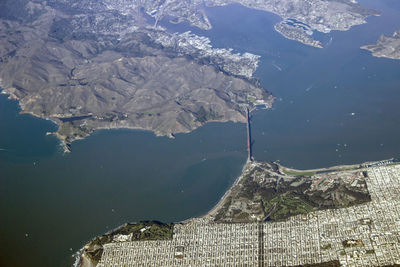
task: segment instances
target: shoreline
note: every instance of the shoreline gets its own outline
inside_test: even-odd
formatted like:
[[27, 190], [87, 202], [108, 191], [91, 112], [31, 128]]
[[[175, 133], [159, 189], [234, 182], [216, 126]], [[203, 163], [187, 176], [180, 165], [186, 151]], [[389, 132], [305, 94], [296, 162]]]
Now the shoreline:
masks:
[[315, 172], [316, 174], [328, 172], [343, 171], [350, 170], [359, 169], [367, 167], [367, 165], [379, 164], [380, 163], [384, 164], [388, 164], [389, 161], [393, 161], [396, 159], [392, 157], [392, 158], [380, 160], [368, 161], [360, 163], [352, 164], [348, 164], [336, 165], [328, 167], [317, 168], [313, 169], [298, 169], [286, 167], [277, 162], [277, 164], [281, 167], [283, 171], [285, 170], [302, 173], [303, 172]]
[[[369, 165], [374, 166], [372, 165], [379, 164], [391, 164], [395, 163], [395, 158], [389, 158], [391, 159], [386, 159], [375, 161], [367, 161], [362, 163], [356, 164], [352, 164], [346, 165], [346, 164], [320, 168], [310, 169], [299, 169], [289, 168], [284, 166], [279, 163], [275, 162], [283, 172], [286, 170], [293, 172], [302, 173], [308, 172], [317, 174], [329, 172], [346, 171], [350, 170], [363, 169], [368, 168]], [[254, 162], [258, 162], [257, 160], [253, 161], [249, 161], [248, 158], [244, 165], [240, 174], [229, 188], [220, 199], [208, 212], [201, 216], [197, 217], [192, 217], [181, 222], [184, 223], [194, 218], [207, 218], [215, 216], [215, 212], [221, 208], [223, 204], [226, 199], [230, 194], [232, 190], [242, 179], [245, 171], [248, 166]]]
[[[210, 120], [195, 126], [193, 129], [187, 129], [179, 131], [167, 133], [163, 133], [153, 129], [144, 128], [139, 126], [120, 125], [110, 126], [101, 126], [91, 129], [89, 133], [85, 136], [75, 136], [68, 142], [65, 140], [69, 137], [59, 133], [59, 130], [63, 122], [61, 122], [60, 118], [50, 116], [49, 117], [38, 115], [30, 111], [24, 109], [21, 103], [19, 98], [12, 93], [8, 92], [7, 90], [0, 86], [0, 94], [5, 95], [9, 101], [15, 101], [17, 105], [19, 110], [17, 111], [18, 115], [29, 115], [37, 119], [40, 119], [52, 122], [54, 124], [59, 128], [54, 131], [49, 131], [44, 134], [51, 135], [55, 136], [58, 140], [60, 145], [63, 149], [63, 153], [70, 153], [72, 143], [79, 140], [83, 140], [93, 134], [94, 132], [104, 130], [108, 131], [111, 130], [125, 130], [142, 131], [149, 132], [153, 133], [155, 137], [167, 137], [174, 140], [176, 134], [183, 134], [190, 133], [203, 126], [209, 123], [226, 123], [230, 122], [235, 123], [245, 123], [246, 121], [244, 114], [241, 119], [231, 120], [233, 119]], [[271, 100], [274, 101], [274, 98]]]
[[[339, 171], [360, 170], [364, 170], [368, 168], [377, 166], [386, 165], [400, 164], [400, 160], [393, 158], [377, 161], [372, 161], [364, 162], [359, 164], [345, 165], [329, 166], [331, 167], [312, 169], [304, 170], [289, 168], [287, 168], [280, 164], [275, 162], [278, 166], [280, 170], [287, 169], [285, 170], [295, 171], [300, 173], [305, 171], [312, 172], [316, 174], [319, 172], [332, 172]], [[225, 201], [230, 195], [234, 187], [241, 181], [244, 176], [246, 170], [251, 164], [255, 163], [256, 164], [260, 162], [254, 161], [246, 160], [241, 173], [234, 182], [215, 205], [205, 214], [201, 216], [196, 216], [177, 222], [172, 222], [171, 225], [190, 223], [191, 220], [198, 219], [204, 219], [209, 221], [209, 223], [219, 223], [212, 220], [218, 210], [220, 209]], [[81, 249], [75, 253], [76, 257], [76, 265], [73, 267], [94, 267], [93, 263], [85, 254], [84, 250], [91, 241], [85, 243]], [[96, 236], [90, 240], [92, 240], [100, 236], [111, 235], [116, 229], [120, 229], [125, 226], [133, 223], [125, 223], [110, 230], [103, 234]], [[139, 222], [132, 222], [135, 223]]]
[[[209, 123], [226, 123], [230, 122], [235, 123], [246, 123], [245, 113], [239, 118], [232, 119], [226, 118], [219, 120], [214, 119], [194, 125], [194, 129], [188, 129], [178, 130], [175, 132], [167, 132], [163, 133], [154, 129], [139, 127], [141, 126], [119, 125], [116, 124], [112, 125], [106, 125], [100, 126], [90, 129], [88, 133], [84, 136], [73, 136], [70, 140], [66, 141], [69, 137], [60, 133], [59, 131], [63, 123], [59, 117], [49, 116], [49, 117], [36, 114], [31, 111], [25, 110], [22, 105], [19, 98], [14, 94], [1, 87], [0, 83], [0, 94], [5, 95], [9, 101], [16, 101], [19, 110], [17, 111], [18, 115], [29, 115], [37, 119], [40, 119], [52, 122], [54, 124], [59, 128], [54, 131], [49, 131], [44, 134], [51, 135], [55, 136], [58, 140], [60, 145], [63, 149], [63, 153], [70, 153], [72, 143], [79, 140], [83, 140], [93, 134], [94, 132], [104, 130], [125, 130], [144, 131], [153, 133], [155, 137], [167, 137], [174, 140], [176, 134], [183, 134], [190, 133], [203, 126]], [[274, 96], [271, 99], [271, 103], [268, 103], [268, 106], [272, 106], [272, 104], [275, 100]], [[240, 114], [242, 113], [238, 111]]]
[[[56, 136], [59, 141], [61, 146], [65, 148], [63, 153], [70, 153], [71, 151], [70, 146], [71, 148], [72, 143], [79, 140], [83, 140], [89, 137], [94, 133], [100, 131], [126, 130], [152, 133], [156, 137], [166, 137], [170, 139], [175, 139], [177, 134], [188, 134], [209, 123], [230, 123], [228, 122], [237, 123], [246, 123], [239, 120], [210, 120], [198, 126], [191, 130], [183, 131], [179, 131], [171, 133], [163, 133], [150, 129], [140, 127], [130, 126], [103, 126], [95, 128], [87, 135], [82, 137], [76, 137], [69, 142], [65, 141], [66, 137], [57, 131], [53, 132], [47, 132], [46, 135], [52, 135]], [[42, 117], [38, 117], [32, 114], [30, 114], [34, 117], [47, 120], [47, 119]], [[57, 122], [58, 128], [60, 125]]]
[[[243, 174], [248, 165], [252, 163], [251, 162], [248, 158], [242, 168], [242, 170], [240, 174], [235, 180], [234, 182], [228, 189], [216, 204], [205, 214], [201, 216], [198, 217], [201, 218], [207, 218], [211, 216], [222, 206], [224, 202], [231, 192], [234, 186], [235, 186], [240, 182], [243, 177]], [[185, 222], [194, 218], [189, 218], [189, 219], [182, 221]]]

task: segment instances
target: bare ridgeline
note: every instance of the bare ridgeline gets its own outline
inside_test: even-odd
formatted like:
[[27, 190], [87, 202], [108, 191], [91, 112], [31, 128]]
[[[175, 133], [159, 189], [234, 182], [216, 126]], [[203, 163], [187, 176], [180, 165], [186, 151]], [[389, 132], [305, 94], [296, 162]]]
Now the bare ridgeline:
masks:
[[389, 36], [381, 35], [376, 44], [366, 45], [361, 48], [372, 52], [372, 55], [376, 57], [380, 57], [394, 59], [400, 59], [400, 30], [398, 30], [391, 36]]
[[184, 1], [178, 0], [165, 1], [123, 0], [1, 0], [0, 5], [0, 86], [10, 97], [18, 100], [23, 113], [29, 113], [38, 117], [50, 119], [60, 125], [56, 134], [67, 152], [72, 141], [88, 136], [96, 129], [127, 128], [151, 130], [158, 135], [172, 135], [179, 132], [188, 132], [210, 121], [224, 121], [245, 122], [245, 111], [243, 107], [263, 104], [270, 107], [274, 98], [264, 90], [252, 76], [258, 65], [259, 57], [248, 53], [240, 54], [224, 48], [213, 48], [207, 38], [189, 33], [173, 34], [158, 26], [162, 19], [177, 23], [185, 21], [196, 27], [207, 30], [212, 27], [204, 11], [204, 6], [219, 6], [237, 3], [251, 8], [272, 12], [285, 19], [274, 28], [286, 37], [310, 45], [321, 47], [320, 43], [312, 38], [311, 33], [316, 30], [324, 33], [334, 30], [347, 30], [352, 26], [364, 23], [366, 16], [378, 14], [362, 7], [351, 0], [267, 0], [263, 1], [247, 0]]
[[[274, 98], [262, 88], [252, 76], [257, 67], [259, 57], [250, 53], [238, 54], [228, 49], [212, 48], [209, 39], [189, 33], [173, 34], [160, 27], [155, 27], [148, 17], [154, 9], [165, 9], [159, 1], [99, 1], [51, 0], [47, 1], [31, 1], [21, 10], [8, 10], [8, 16], [0, 18], [0, 85], [10, 97], [19, 100], [22, 112], [53, 120], [60, 126], [56, 134], [62, 142], [66, 151], [74, 140], [84, 138], [97, 129], [126, 128], [151, 130], [157, 135], [171, 136], [179, 132], [189, 132], [210, 121], [224, 121], [245, 122], [244, 105], [263, 104], [270, 107]], [[9, 0], [5, 0], [0, 9], [6, 9]], [[21, 6], [26, 1], [20, 0]], [[176, 1], [177, 6], [182, 1]], [[181, 9], [192, 12], [198, 11]]]
[[[291, 170], [269, 163], [249, 162], [239, 180], [215, 208], [208, 214], [201, 218], [195, 218], [179, 224], [167, 225], [155, 222], [150, 222], [126, 225], [108, 234], [96, 238], [83, 249], [82, 266], [96, 266], [100, 267], [113, 266], [392, 266], [400, 263], [400, 165], [386, 164], [349, 166], [324, 170], [317, 170], [307, 173]], [[262, 194], [268, 191], [268, 195]]]

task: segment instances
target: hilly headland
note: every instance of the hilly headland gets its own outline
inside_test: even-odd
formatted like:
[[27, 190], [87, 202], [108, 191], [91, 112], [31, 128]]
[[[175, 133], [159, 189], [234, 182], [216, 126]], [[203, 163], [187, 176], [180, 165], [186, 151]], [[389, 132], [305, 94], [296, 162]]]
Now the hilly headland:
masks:
[[391, 36], [381, 35], [376, 44], [373, 44], [360, 47], [371, 52], [373, 56], [378, 57], [394, 59], [400, 59], [400, 30], [398, 30]]
[[11, 98], [18, 100], [23, 113], [27, 113], [56, 122], [60, 128], [55, 134], [61, 141], [65, 151], [69, 151], [71, 143], [75, 140], [84, 138], [99, 129], [124, 128], [151, 130], [157, 135], [171, 136], [180, 132], [189, 132], [210, 121], [224, 121], [245, 122], [245, 106], [263, 105], [270, 108], [274, 99], [252, 75], [258, 66], [259, 56], [248, 53], [239, 54], [229, 49], [212, 47], [209, 39], [189, 32], [179, 34], [171, 33], [158, 25], [159, 20], [168, 19], [174, 23], [185, 21], [201, 29], [210, 29], [212, 26], [204, 10], [205, 6], [218, 6], [236, 3], [252, 8], [275, 13], [285, 19], [274, 27], [287, 38], [318, 47], [320, 43], [310, 37], [313, 30], [326, 33], [332, 30], [347, 30], [352, 26], [364, 23], [366, 17], [378, 14], [351, 1], [280, 1], [198, 1], [187, 2], [177, 1], [81, 1], [71, 0], [51, 1], [24, 0], [12, 1], [8, 0], [1, 3], [0, 24], [0, 85]]
[[209, 121], [224, 121], [245, 122], [243, 105], [262, 104], [272, 106], [273, 97], [264, 90], [252, 76], [258, 64], [258, 57], [251, 54], [235, 54], [231, 50], [211, 48], [209, 39], [188, 33], [182, 34], [171, 34], [162, 28], [156, 28], [141, 23], [142, 13], [126, 15], [104, 6], [95, 9], [90, 5], [79, 3], [75, 5], [65, 5], [58, 1], [48, 2], [32, 1], [25, 4], [25, 14], [16, 13], [15, 17], [1, 18], [0, 47], [0, 85], [10, 97], [18, 100], [23, 113], [29, 113], [35, 116], [52, 120], [58, 124], [59, 128], [56, 134], [62, 142], [66, 151], [74, 140], [81, 139], [98, 129], [126, 128], [152, 130], [157, 135], [173, 136], [175, 133], [191, 131]]

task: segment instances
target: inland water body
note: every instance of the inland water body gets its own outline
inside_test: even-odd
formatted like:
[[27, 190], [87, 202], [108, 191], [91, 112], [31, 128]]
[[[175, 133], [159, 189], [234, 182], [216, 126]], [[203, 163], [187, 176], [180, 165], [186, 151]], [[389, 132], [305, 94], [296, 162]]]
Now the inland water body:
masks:
[[[215, 204], [238, 176], [246, 159], [246, 125], [230, 123], [211, 123], [189, 134], [178, 134], [174, 140], [155, 136], [149, 132], [125, 130], [99, 131], [84, 140], [73, 143], [71, 153], [63, 156], [56, 138], [45, 133], [57, 129], [53, 123], [26, 115], [20, 115], [17, 103], [7, 100], [5, 95], [0, 96], [0, 266], [42, 266], [47, 267], [70, 266], [73, 261], [71, 255], [92, 237], [126, 222], [144, 220], [178, 221], [203, 214]], [[375, 58], [359, 47], [376, 41], [381, 33], [391, 34], [400, 27], [400, 2], [393, 0], [362, 0], [361, 4], [382, 11], [382, 16], [368, 19], [368, 24], [355, 27], [346, 32], [335, 32], [317, 36], [327, 47], [323, 49], [316, 49], [285, 39], [273, 30], [273, 25], [281, 19], [272, 14], [252, 10], [236, 5], [206, 9], [214, 28], [206, 32], [193, 29], [184, 24], [168, 26], [171, 31], [192, 31], [208, 36], [216, 47], [232, 48], [236, 51], [261, 55], [261, 63], [256, 75], [264, 87], [278, 98], [273, 109], [253, 113], [254, 156], [258, 160], [279, 160], [282, 164], [303, 169], [383, 159], [400, 156], [400, 61]]]

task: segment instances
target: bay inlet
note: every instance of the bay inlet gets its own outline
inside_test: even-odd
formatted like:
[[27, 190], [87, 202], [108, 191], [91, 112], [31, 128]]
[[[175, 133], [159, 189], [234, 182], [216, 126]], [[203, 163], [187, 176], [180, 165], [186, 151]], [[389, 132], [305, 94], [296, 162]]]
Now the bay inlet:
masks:
[[[88, 138], [72, 143], [72, 153], [64, 155], [57, 139], [45, 133], [56, 131], [56, 126], [52, 122], [20, 114], [17, 103], [0, 94], [0, 232], [0, 266], [42, 266], [47, 267], [70, 266], [73, 262], [72, 255], [90, 239], [124, 223], [142, 220], [179, 221], [204, 214], [215, 205], [239, 175], [246, 160], [246, 124], [210, 123], [188, 134], [178, 134], [175, 139], [156, 137], [150, 132], [126, 130], [98, 131]], [[335, 32], [325, 35], [314, 33], [327, 46], [323, 49], [308, 47], [285, 38], [273, 30], [273, 25], [281, 19], [272, 14], [252, 10], [236, 5], [206, 9], [214, 28], [209, 31], [195, 30], [184, 24], [168, 25], [171, 31], [182, 31], [190, 30], [209, 37], [215, 47], [232, 48], [236, 51], [261, 55], [261, 63], [256, 75], [264, 88], [273, 93], [277, 100], [272, 110], [261, 110], [253, 113], [252, 128], [255, 160], [280, 160], [281, 164], [300, 169], [314, 168], [399, 157], [400, 110], [398, 106], [400, 95], [400, 61], [374, 58], [366, 51], [359, 49], [363, 45], [375, 42], [381, 33], [392, 33], [394, 28], [400, 29], [400, 3], [390, 0], [378, 1], [364, 0], [359, 2], [381, 11], [383, 16], [370, 18], [366, 24], [355, 27], [346, 32]]]

